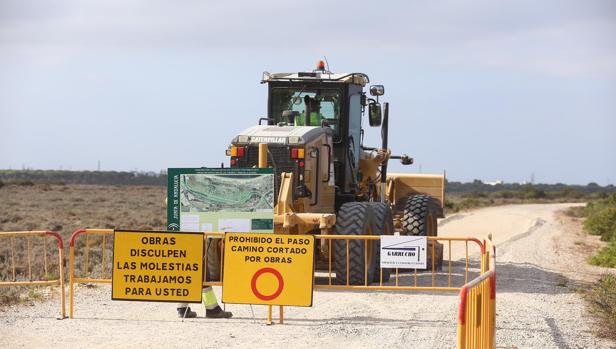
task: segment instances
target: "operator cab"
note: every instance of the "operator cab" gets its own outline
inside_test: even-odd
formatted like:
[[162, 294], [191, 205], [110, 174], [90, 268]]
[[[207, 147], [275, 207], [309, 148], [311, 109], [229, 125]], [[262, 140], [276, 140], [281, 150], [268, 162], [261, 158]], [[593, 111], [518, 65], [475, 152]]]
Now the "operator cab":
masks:
[[[325, 64], [320, 60], [316, 70], [309, 72], [285, 73], [264, 73], [261, 83], [268, 84], [268, 117], [260, 120], [259, 124], [244, 131], [234, 138], [230, 152], [231, 158], [230, 167], [254, 167], [257, 160], [257, 143], [268, 143], [268, 166], [274, 166], [277, 178], [282, 172], [291, 172], [295, 174], [294, 187], [299, 188], [294, 195], [306, 196], [317, 201], [318, 191], [313, 180], [304, 181], [312, 170], [312, 176], [318, 176], [319, 168], [304, 168], [304, 159], [292, 156], [299, 150], [307, 156], [322, 158], [320, 169], [326, 173], [328, 183], [335, 188], [336, 209], [344, 202], [356, 200], [360, 178], [359, 163], [363, 142], [362, 116], [369, 105], [370, 126], [380, 126], [381, 112], [377, 97], [383, 94], [383, 86], [376, 86], [378, 94], [374, 94], [372, 86], [370, 92], [377, 100], [367, 97], [363, 89], [369, 82], [368, 76], [362, 73], [336, 74], [325, 69]], [[324, 146], [318, 148], [318, 154], [313, 154], [313, 142], [321, 137], [325, 137]], [[260, 123], [267, 120], [267, 126]], [[276, 184], [276, 196], [278, 193], [278, 184]], [[308, 191], [303, 188], [312, 186]]]
[[[370, 104], [371, 125], [380, 126], [380, 106], [377, 101], [367, 97], [363, 90], [364, 86], [369, 83], [369, 77], [362, 73], [336, 74], [325, 69], [325, 64], [321, 60], [314, 72], [284, 73], [264, 73], [262, 83], [268, 83], [268, 125], [326, 127], [332, 129], [333, 155], [335, 181], [339, 194], [354, 195], [359, 179], [359, 161], [362, 143], [362, 117], [366, 106]], [[383, 94], [384, 90], [383, 86], [377, 86], [374, 92], [374, 85], [371, 89], [371, 94], [378, 93]]]

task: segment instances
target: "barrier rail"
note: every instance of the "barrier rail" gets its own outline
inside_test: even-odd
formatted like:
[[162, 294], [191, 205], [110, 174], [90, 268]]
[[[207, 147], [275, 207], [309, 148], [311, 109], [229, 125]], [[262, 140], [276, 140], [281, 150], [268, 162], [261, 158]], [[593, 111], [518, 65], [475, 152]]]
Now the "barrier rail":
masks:
[[[106, 252], [107, 238], [109, 235], [113, 236], [114, 229], [79, 229], [74, 232], [71, 237], [69, 247], [69, 318], [73, 319], [74, 309], [74, 295], [75, 291], [74, 286], [75, 283], [87, 283], [110, 284], [112, 283], [111, 278], [104, 278], [106, 276]], [[88, 275], [89, 271], [90, 255], [90, 235], [102, 235], [101, 256], [101, 275], [103, 278], [87, 277], [75, 277], [75, 246], [77, 237], [84, 233], [86, 235], [84, 259], [84, 274]]]
[[482, 274], [468, 283], [464, 285], [460, 291], [460, 305], [459, 303], [457, 346], [460, 349], [473, 348], [495, 348], [496, 292], [496, 267], [495, 258], [496, 250], [494, 245], [489, 240], [486, 245], [486, 249], [482, 257]]
[[[317, 271], [314, 276], [314, 290], [359, 290], [455, 292], [463, 290], [466, 296], [467, 291], [475, 295], [478, 291], [472, 291], [475, 285], [486, 279], [493, 280], [486, 271], [491, 268], [489, 260], [490, 251], [486, 251], [486, 243], [474, 238], [460, 237], [428, 237], [428, 268], [424, 270], [393, 269], [390, 281], [383, 280], [383, 270], [378, 265], [379, 279], [376, 283], [368, 279], [368, 262], [370, 249], [376, 247], [375, 242], [380, 241], [380, 236], [370, 235], [316, 235], [315, 237], [327, 256], [326, 271]], [[75, 283], [87, 283], [110, 284], [112, 278], [106, 278], [106, 254], [107, 238], [114, 233], [112, 229], [79, 229], [72, 234], [70, 242], [69, 317], [73, 319], [74, 311]], [[203, 286], [223, 286], [224, 249], [222, 245], [224, 233], [211, 233], [204, 233], [205, 250]], [[364, 263], [364, 285], [351, 284], [349, 275], [350, 261], [350, 244], [362, 243]], [[346, 283], [335, 282], [332, 253], [334, 244], [344, 244], [346, 259]], [[89, 267], [92, 235], [102, 235], [100, 278], [88, 274], [92, 271]], [[83, 259], [85, 277], [76, 277], [75, 250], [78, 238], [82, 234], [86, 235]], [[479, 265], [469, 257], [469, 243], [477, 248], [481, 259]], [[437, 251], [442, 248], [443, 260], [437, 263]], [[480, 276], [469, 282], [469, 276], [472, 272]], [[453, 244], [458, 244], [456, 258], [454, 258]], [[464, 310], [470, 303], [465, 300], [473, 297], [464, 297]], [[268, 311], [271, 322], [271, 306]], [[280, 310], [282, 321], [282, 306]], [[437, 248], [437, 243], [442, 245]], [[437, 267], [442, 263], [442, 268]]]
[[[64, 267], [63, 242], [61, 237], [58, 233], [49, 231], [18, 231], [14, 232], [0, 232], [0, 238], [10, 237], [10, 253], [12, 277], [12, 281], [0, 281], [0, 287], [5, 286], [48, 286], [59, 285], [61, 292], [61, 316], [65, 319], [65, 301], [64, 278]], [[33, 280], [33, 273], [32, 269], [33, 261], [32, 242], [31, 237], [52, 237], [56, 239], [58, 251], [58, 273], [59, 275], [57, 279], [49, 279], [49, 274], [50, 266], [48, 260], [48, 252], [47, 239], [43, 239], [43, 278], [46, 280]], [[16, 260], [15, 237], [25, 237], [27, 240], [27, 255], [28, 273], [27, 281], [17, 281], [16, 264]]]
[[[425, 271], [394, 269], [393, 281], [383, 280], [383, 268], [377, 266], [379, 278], [377, 284], [368, 278], [368, 259], [375, 254], [368, 253], [370, 249], [376, 247], [374, 243], [380, 240], [380, 236], [374, 235], [315, 235], [315, 239], [326, 246], [327, 267], [326, 276], [319, 276], [319, 271], [315, 272], [314, 279], [314, 290], [349, 290], [416, 291], [458, 292], [468, 281], [472, 263], [469, 253], [469, 242], [477, 246], [481, 260], [476, 272], [479, 276], [485, 271], [486, 259], [485, 245], [479, 239], [464, 237], [428, 237], [429, 265]], [[206, 244], [206, 251], [203, 286], [225, 286], [222, 277], [224, 247], [220, 246], [218, 251], [213, 251], [224, 238], [224, 233], [203, 233]], [[349, 274], [350, 264], [350, 246], [352, 242], [363, 244], [364, 285], [351, 284]], [[333, 275], [334, 271], [332, 253], [333, 242], [344, 243], [346, 263], [346, 282], [335, 284]], [[441, 263], [447, 265], [439, 271], [437, 267], [437, 243], [444, 243], [447, 247], [447, 259], [443, 258]], [[452, 243], [464, 244], [463, 254], [458, 250], [459, 258], [454, 260], [452, 252]], [[272, 306], [268, 306], [268, 323], [272, 323]], [[220, 264], [207, 262], [210, 257], [220, 258]], [[422, 285], [419, 279], [429, 277], [428, 285]], [[280, 305], [280, 323], [283, 323], [283, 307]], [[217, 271], [213, 273], [208, 272], [211, 267], [215, 267]], [[319, 282], [323, 277], [327, 280], [326, 284]], [[460, 278], [459, 282], [454, 282], [454, 277]], [[411, 280], [401, 280], [402, 276]], [[212, 279], [211, 274], [217, 275]], [[458, 264], [463, 264], [464, 269]]]
[[[107, 265], [111, 260], [107, 251], [107, 246], [112, 244], [114, 229], [79, 229], [72, 234], [69, 245], [69, 316], [72, 320], [74, 314], [75, 284], [81, 283], [102, 284], [112, 284], [112, 279], [105, 276], [111, 276], [111, 270], [107, 270]], [[95, 277], [92, 273], [95, 268], [89, 268], [92, 261], [91, 252], [93, 245], [93, 235], [101, 236], [100, 251], [100, 277]], [[85, 235], [83, 258], [83, 268], [82, 272], [85, 277], [76, 277], [76, 247], [79, 235]], [[208, 263], [208, 254], [205, 252], [204, 261], [204, 279], [203, 286], [223, 286], [222, 279], [216, 280], [211, 280], [211, 277], [207, 278], [207, 264], [212, 265], [212, 261]], [[206, 244], [216, 243], [224, 238], [224, 233], [204, 233], [204, 237]], [[220, 273], [222, 277], [223, 258], [221, 258], [219, 267]], [[221, 257], [224, 253], [224, 249], [220, 249]]]
[[[464, 283], [468, 282], [469, 271], [471, 264], [469, 256], [469, 242], [476, 244], [482, 257], [484, 256], [485, 246], [480, 240], [474, 238], [458, 237], [427, 237], [429, 254], [428, 255], [429, 267], [424, 271], [419, 271], [415, 268], [409, 275], [408, 270], [404, 271], [405, 276], [410, 276], [408, 284], [403, 286], [400, 279], [402, 273], [400, 269], [395, 268], [395, 282], [385, 285], [383, 278], [383, 268], [377, 267], [379, 277], [378, 284], [372, 284], [368, 277], [368, 260], [370, 256], [369, 249], [375, 246], [369, 247], [368, 241], [379, 241], [381, 236], [371, 235], [315, 235], [316, 240], [326, 241], [328, 257], [327, 274], [327, 285], [316, 283], [316, 273], [314, 289], [347, 290], [381, 290], [404, 291], [443, 291], [455, 292], [461, 290], [462, 282], [457, 287], [452, 280], [454, 274], [461, 278], [461, 273], [456, 273], [454, 263], [459, 264], [452, 257], [452, 242], [464, 243]], [[350, 258], [350, 242], [363, 240], [364, 258], [364, 285], [351, 285], [349, 280]], [[334, 284], [332, 278], [332, 241], [344, 241], [345, 248], [346, 284]], [[447, 261], [443, 257], [442, 264], [447, 263], [446, 274], [446, 285], [439, 286], [438, 277], [443, 276], [443, 272], [438, 271], [436, 259], [437, 245], [437, 244], [444, 241], [447, 245]], [[419, 277], [430, 276], [430, 281], [428, 285], [420, 285]], [[445, 280], [439, 283], [445, 284]]]
[[[380, 240], [380, 236], [364, 235], [315, 235], [316, 241], [321, 241], [327, 245], [327, 261], [326, 272], [316, 272], [314, 290], [386, 290], [409, 291], [434, 291], [457, 292], [469, 279], [469, 274], [472, 264], [469, 253], [469, 242], [476, 245], [479, 253], [482, 257], [478, 273], [483, 271], [485, 248], [484, 244], [478, 239], [462, 237], [427, 237], [430, 243], [428, 247], [430, 264], [426, 270], [422, 271], [415, 269], [410, 272], [407, 270], [393, 269], [394, 282], [383, 281], [383, 271], [379, 266], [379, 281], [374, 283], [367, 278], [368, 272], [369, 246], [366, 242]], [[216, 248], [211, 246], [223, 241], [225, 233], [204, 233], [204, 238], [206, 242], [206, 251], [203, 286], [223, 286], [222, 276], [224, 248], [219, 248], [219, 252], [207, 253], [207, 251]], [[349, 278], [350, 259], [349, 248], [351, 241], [363, 242], [364, 256], [364, 285], [351, 285]], [[334, 277], [334, 273], [332, 253], [332, 241], [343, 241], [346, 249], [346, 283], [336, 284]], [[443, 258], [444, 272], [437, 270], [436, 251], [436, 242], [444, 242], [447, 247], [447, 259]], [[463, 272], [459, 266], [460, 262], [452, 257], [452, 243], [464, 243], [464, 253], [460, 256], [464, 265]], [[216, 265], [217, 272], [212, 273], [208, 272], [215, 264], [207, 261], [212, 256], [217, 256], [220, 252], [220, 265]], [[431, 277], [428, 285], [421, 285], [419, 279], [427, 276]], [[401, 277], [413, 280], [403, 284]], [[327, 278], [327, 284], [318, 281], [323, 278]], [[454, 282], [454, 277], [459, 277], [459, 283]], [[447, 279], [440, 281], [441, 277]]]

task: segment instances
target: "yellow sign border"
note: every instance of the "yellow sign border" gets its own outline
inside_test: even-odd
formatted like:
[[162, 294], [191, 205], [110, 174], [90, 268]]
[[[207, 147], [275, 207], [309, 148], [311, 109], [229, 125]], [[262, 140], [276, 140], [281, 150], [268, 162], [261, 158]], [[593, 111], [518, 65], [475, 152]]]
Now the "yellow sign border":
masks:
[[[146, 302], [178, 303], [202, 303], [202, 292], [199, 292], [200, 300], [187, 300], [183, 299], [163, 300], [140, 299], [124, 298], [114, 298], [113, 293], [113, 285], [115, 264], [115, 240], [116, 232], [137, 233], [155, 233], [172, 234], [203, 235], [205, 234], [202, 232], [169, 231], [159, 230], [148, 231], [142, 230], [114, 229], [113, 234], [112, 262], [111, 279], [111, 299], [114, 301], [123, 301]], [[199, 284], [202, 289], [203, 285], [203, 262], [205, 250], [204, 244], [202, 244], [201, 253], [201, 260], [200, 264], [201, 268], [199, 275]]]
[[[316, 245], [316, 238], [312, 235], [308, 234], [304, 235], [286, 234], [278, 234], [256, 233], [247, 233], [229, 232], [225, 232], [224, 240], [226, 245], [227, 237], [231, 234], [239, 234], [256, 235], [278, 237], [284, 237], [288, 236], [306, 238], [310, 239], [312, 248], [311, 252], [309, 252], [312, 256], [310, 264], [311, 264], [310, 301], [310, 303], [305, 305], [288, 304], [284, 304], [280, 302], [257, 302], [259, 303], [251, 302], [239, 302], [235, 301], [231, 302], [225, 302], [225, 296], [224, 275], [223, 273], [223, 278], [222, 301], [229, 304], [261, 305], [283, 306], [306, 307], [312, 307], [314, 300], [314, 282], [315, 284], [314, 274], [316, 265], [315, 261], [315, 257], [314, 248]], [[230, 270], [225, 265], [224, 269], [225, 271]], [[226, 258], [225, 261], [226, 264]]]

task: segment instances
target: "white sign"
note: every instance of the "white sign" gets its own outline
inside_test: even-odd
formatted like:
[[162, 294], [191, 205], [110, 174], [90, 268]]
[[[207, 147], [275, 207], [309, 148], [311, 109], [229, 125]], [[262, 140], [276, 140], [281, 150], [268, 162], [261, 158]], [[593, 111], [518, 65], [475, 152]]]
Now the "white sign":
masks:
[[423, 236], [399, 236], [381, 235], [380, 268], [396, 268], [425, 269], [427, 264], [427, 237]]

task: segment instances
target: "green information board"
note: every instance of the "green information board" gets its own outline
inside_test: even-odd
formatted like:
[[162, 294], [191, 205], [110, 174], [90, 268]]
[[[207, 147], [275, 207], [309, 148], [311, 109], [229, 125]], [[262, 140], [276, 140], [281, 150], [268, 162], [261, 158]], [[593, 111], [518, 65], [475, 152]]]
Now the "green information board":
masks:
[[207, 232], [273, 232], [274, 180], [273, 169], [269, 168], [262, 169], [244, 168], [240, 169], [224, 168], [168, 168], [167, 230], [173, 230]]

